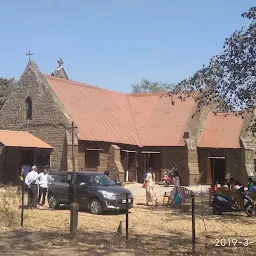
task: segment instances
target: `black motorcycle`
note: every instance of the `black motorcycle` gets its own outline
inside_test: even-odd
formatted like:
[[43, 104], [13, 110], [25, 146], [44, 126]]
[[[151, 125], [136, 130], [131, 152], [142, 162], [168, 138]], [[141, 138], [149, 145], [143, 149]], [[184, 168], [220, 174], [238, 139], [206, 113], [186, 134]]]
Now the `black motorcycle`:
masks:
[[211, 202], [212, 212], [215, 215], [220, 215], [224, 212], [236, 212], [243, 211], [250, 217], [255, 216], [255, 208], [253, 202], [253, 201], [249, 196], [247, 192], [243, 192], [243, 189], [240, 189], [237, 193], [241, 194], [241, 198], [242, 202], [240, 207], [236, 206], [235, 201], [233, 196], [231, 196], [220, 194], [214, 194]]

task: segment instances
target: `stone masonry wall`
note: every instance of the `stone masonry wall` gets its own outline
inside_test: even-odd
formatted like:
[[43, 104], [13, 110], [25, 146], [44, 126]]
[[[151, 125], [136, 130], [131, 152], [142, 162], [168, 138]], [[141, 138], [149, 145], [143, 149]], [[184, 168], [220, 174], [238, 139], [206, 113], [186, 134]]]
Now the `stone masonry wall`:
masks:
[[110, 172], [110, 178], [114, 179], [112, 180], [118, 179], [123, 182], [124, 180], [124, 170], [122, 165], [121, 162], [120, 148], [116, 145], [111, 145], [108, 156], [108, 167], [107, 167]]
[[167, 169], [171, 170], [174, 166], [176, 163], [178, 166], [178, 170], [182, 181], [182, 185], [187, 185], [189, 184], [189, 180], [188, 165], [186, 148], [184, 147], [166, 147], [161, 149], [161, 156], [162, 164], [161, 169]]
[[[37, 137], [50, 144], [53, 148], [51, 159], [52, 169], [57, 171], [67, 166], [67, 158], [64, 153], [65, 149], [65, 139], [66, 141], [65, 133], [67, 129], [70, 129], [70, 124], [68, 119], [64, 114], [57, 100], [53, 95], [47, 82], [41, 74], [35, 63], [31, 62], [27, 67], [20, 79], [16, 88], [11, 95], [8, 100], [2, 108], [0, 114], [0, 129], [5, 129], [23, 131], [28, 131]], [[26, 115], [26, 105], [25, 101], [28, 96], [32, 99], [32, 119], [28, 122], [25, 117]]]
[[198, 184], [200, 177], [199, 171], [198, 154], [197, 144], [200, 137], [204, 128], [206, 122], [209, 115], [212, 111], [216, 111], [217, 107], [216, 104], [210, 104], [203, 106], [200, 110], [200, 112], [196, 112], [197, 108], [195, 107], [192, 112], [192, 117], [187, 124], [185, 131], [190, 133], [189, 134], [189, 138], [185, 139], [186, 145], [186, 149], [188, 161], [188, 181], [187, 179], [188, 184], [193, 185]]
[[244, 122], [240, 136], [241, 143], [243, 150], [243, 157], [242, 155], [244, 165], [243, 167], [247, 173], [249, 178], [250, 177], [254, 176], [255, 168], [255, 161], [256, 157], [255, 153], [256, 149], [256, 139], [255, 135], [248, 128], [253, 124], [256, 111], [255, 113], [247, 113]]
[[201, 184], [206, 184], [207, 178], [207, 161], [208, 157], [225, 157], [226, 159], [226, 174], [230, 173], [230, 175], [236, 179], [237, 179], [245, 185], [247, 180], [247, 174], [244, 170], [242, 162], [243, 162], [242, 157], [242, 149], [215, 149], [199, 148], [198, 151], [199, 156], [199, 160], [200, 180]]

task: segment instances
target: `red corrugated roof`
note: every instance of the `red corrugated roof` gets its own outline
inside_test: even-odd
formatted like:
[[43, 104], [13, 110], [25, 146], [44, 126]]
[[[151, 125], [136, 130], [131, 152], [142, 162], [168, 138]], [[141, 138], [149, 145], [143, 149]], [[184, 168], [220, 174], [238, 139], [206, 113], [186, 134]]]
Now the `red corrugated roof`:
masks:
[[44, 75], [49, 84], [75, 123], [78, 127], [79, 135], [79, 140], [97, 141], [101, 141], [119, 143], [135, 145], [139, 144], [139, 140], [129, 104], [126, 94], [118, 93], [92, 86], [68, 80], [61, 79], [46, 75]]
[[18, 131], [0, 130], [0, 143], [1, 143], [6, 146], [13, 147], [33, 148], [39, 148], [52, 149], [52, 147], [50, 145], [36, 137], [31, 134], [27, 132]]
[[[185, 128], [187, 123], [191, 117], [193, 109], [196, 105], [193, 97], [187, 98], [184, 102], [177, 98], [180, 96], [176, 95], [172, 96], [172, 99], [168, 97], [163, 96], [162, 98], [160, 93], [156, 94], [149, 94], [135, 95], [129, 96], [129, 99], [132, 111], [135, 121], [141, 144], [147, 146], [184, 146], [185, 144], [183, 137]], [[174, 105], [172, 105], [172, 100], [174, 101]]]
[[189, 119], [196, 104], [193, 98], [188, 98], [182, 102], [177, 96], [173, 96], [174, 106], [170, 97], [161, 97], [161, 93], [151, 94], [128, 95], [107, 90], [85, 84], [53, 77], [48, 75], [43, 75], [71, 117], [78, 127], [79, 135], [79, 140], [98, 141], [103, 141], [117, 143], [145, 146], [184, 146], [183, 135], [185, 127]]
[[240, 148], [240, 135], [244, 120], [241, 116], [235, 114], [219, 113], [215, 114], [211, 113], [208, 117], [200, 138], [198, 141], [198, 147], [211, 148]]

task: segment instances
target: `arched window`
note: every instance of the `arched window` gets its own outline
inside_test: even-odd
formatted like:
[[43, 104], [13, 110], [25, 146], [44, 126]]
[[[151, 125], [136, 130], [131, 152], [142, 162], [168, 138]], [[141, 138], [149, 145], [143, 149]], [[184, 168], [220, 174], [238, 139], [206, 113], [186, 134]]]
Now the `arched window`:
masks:
[[32, 120], [32, 101], [30, 97], [27, 97], [26, 102], [26, 120]]

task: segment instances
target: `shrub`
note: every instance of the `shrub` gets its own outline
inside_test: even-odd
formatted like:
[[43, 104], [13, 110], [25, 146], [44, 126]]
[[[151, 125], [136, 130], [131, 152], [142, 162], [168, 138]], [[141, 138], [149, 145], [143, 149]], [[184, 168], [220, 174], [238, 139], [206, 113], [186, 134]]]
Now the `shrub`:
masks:
[[9, 227], [16, 227], [19, 225], [20, 221], [20, 212], [19, 203], [20, 199], [18, 194], [17, 194], [16, 190], [11, 187], [6, 187], [0, 189], [0, 226]]

